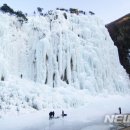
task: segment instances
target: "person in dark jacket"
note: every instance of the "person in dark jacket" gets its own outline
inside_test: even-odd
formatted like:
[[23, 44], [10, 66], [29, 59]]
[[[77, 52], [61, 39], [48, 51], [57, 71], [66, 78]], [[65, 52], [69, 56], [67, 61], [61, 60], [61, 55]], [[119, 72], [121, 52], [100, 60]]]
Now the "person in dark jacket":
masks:
[[22, 80], [23, 75], [21, 74], [20, 76]]
[[62, 109], [62, 117], [67, 116], [67, 113], [66, 115]]
[[121, 114], [121, 107], [119, 107], [119, 114]]
[[54, 110], [53, 112], [52, 110], [49, 114], [49, 119], [50, 119], [54, 118], [55, 114]]
[[62, 117], [64, 117], [64, 111], [62, 109]]

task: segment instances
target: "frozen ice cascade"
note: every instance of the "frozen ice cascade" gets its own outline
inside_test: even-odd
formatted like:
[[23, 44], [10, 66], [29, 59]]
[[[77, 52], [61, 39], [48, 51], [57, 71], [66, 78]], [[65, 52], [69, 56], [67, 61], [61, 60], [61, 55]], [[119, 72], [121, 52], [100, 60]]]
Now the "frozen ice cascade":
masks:
[[[111, 39], [107, 30], [104, 25], [102, 21], [94, 15], [71, 14], [66, 12], [66, 18], [65, 16], [65, 12], [61, 11], [53, 11], [53, 13], [49, 15], [43, 16], [32, 16], [28, 17], [28, 22], [21, 24], [15, 16], [11, 16], [7, 14], [0, 13], [0, 78], [4, 77], [4, 81], [0, 81], [0, 101], [1, 105], [0, 108], [5, 109], [13, 109], [15, 105], [18, 111], [21, 108], [34, 108], [38, 109], [47, 107], [76, 106], [76, 104], [80, 105], [84, 104], [87, 100], [87, 95], [92, 94], [102, 93], [106, 94], [125, 93], [129, 93], [130, 84], [128, 76], [126, 72], [119, 62], [118, 52]], [[53, 100], [57, 100], [56, 104]]]

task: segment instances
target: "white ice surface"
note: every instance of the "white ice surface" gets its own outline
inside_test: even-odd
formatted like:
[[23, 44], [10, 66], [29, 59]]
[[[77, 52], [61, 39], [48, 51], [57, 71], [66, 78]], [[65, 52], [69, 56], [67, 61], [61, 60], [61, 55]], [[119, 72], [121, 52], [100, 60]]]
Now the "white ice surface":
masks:
[[[55, 109], [58, 114], [58, 109], [65, 109], [69, 116], [65, 119], [65, 128], [70, 129], [67, 127], [73, 127], [77, 129], [81, 126], [87, 127], [84, 123], [93, 121], [94, 118], [99, 119], [105, 112], [110, 113], [116, 111], [119, 105], [123, 108], [125, 112], [129, 110], [129, 100], [130, 86], [129, 79], [124, 68], [120, 65], [118, 51], [110, 37], [108, 32], [101, 20], [95, 16], [87, 15], [76, 15], [67, 13], [67, 19], [64, 19], [63, 12], [55, 11], [53, 15], [49, 15], [45, 17], [37, 16], [28, 18], [28, 22], [21, 25], [16, 17], [0, 13], [0, 80], [3, 76], [5, 81], [0, 81], [0, 115], [2, 118], [0, 122], [1, 130], [7, 129], [7, 127], [13, 130], [18, 129], [43, 129], [49, 126], [48, 123], [48, 109]], [[56, 120], [52, 121], [52, 125], [56, 130], [61, 129], [63, 120], [61, 118]], [[20, 115], [27, 113], [32, 113], [32, 112], [36, 114], [22, 116]], [[18, 113], [21, 117], [15, 117]], [[23, 75], [22, 80], [20, 77], [21, 73]], [[82, 113], [86, 111], [86, 115]], [[100, 127], [106, 127], [105, 125]], [[40, 110], [40, 112], [36, 112]]]
[[[106, 114], [111, 114], [118, 113], [118, 107], [120, 106], [122, 109], [122, 113], [128, 113], [130, 112], [129, 108], [130, 108], [129, 102], [130, 96], [126, 95], [127, 96], [122, 96], [116, 95], [114, 96], [105, 97], [101, 96], [95, 97], [90, 96], [88, 97], [89, 101], [88, 105], [76, 109], [74, 108], [68, 109], [64, 109], [65, 113], [67, 113], [68, 116], [64, 118], [61, 118], [61, 113], [62, 109], [44, 109], [43, 111], [35, 112], [28, 114], [19, 115], [4, 116], [6, 117], [0, 119], [0, 130], [110, 130], [108, 129], [112, 126], [109, 124], [105, 124], [104, 122], [104, 118]], [[55, 117], [60, 116], [60, 118], [58, 119], [49, 120], [48, 117], [48, 113], [53, 110], [55, 111]]]
[[28, 22], [21, 25], [17, 18], [15, 16], [11, 16], [7, 14], [2, 14], [0, 11], [0, 51], [1, 49], [0, 58], [0, 79], [3, 74], [6, 80], [10, 80], [9, 75], [18, 77], [22, 74], [24, 79], [30, 80], [37, 83], [46, 84], [51, 87], [68, 87], [68, 91], [72, 87], [78, 89], [84, 89], [90, 93], [101, 93], [105, 91], [110, 93], [123, 92], [128, 92], [129, 84], [129, 80], [124, 68], [120, 65], [118, 53], [117, 49], [114, 45], [105, 26], [101, 20], [95, 16], [87, 15], [79, 15], [67, 13], [67, 19], [65, 19], [62, 11], [53, 11], [52, 15], [42, 16], [29, 17]]

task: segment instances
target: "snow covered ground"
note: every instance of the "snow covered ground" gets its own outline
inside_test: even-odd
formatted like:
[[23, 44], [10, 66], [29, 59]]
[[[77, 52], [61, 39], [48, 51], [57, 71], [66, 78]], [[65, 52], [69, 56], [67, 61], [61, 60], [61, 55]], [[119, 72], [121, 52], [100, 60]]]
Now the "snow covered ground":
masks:
[[[83, 89], [91, 93], [101, 93], [105, 91], [108, 91], [112, 93], [119, 92], [128, 92], [129, 86], [130, 86], [128, 76], [125, 71], [123, 67], [120, 65], [118, 53], [117, 49], [114, 45], [105, 26], [101, 20], [95, 16], [89, 14], [85, 15], [81, 15], [71, 14], [67, 12], [61, 11], [55, 11], [45, 16], [33, 16], [28, 18], [28, 22], [21, 24], [16, 17], [5, 14], [0, 13], [0, 51], [1, 49], [0, 58], [0, 78], [4, 77], [5, 80], [11, 80], [11, 76], [22, 77], [33, 82], [49, 85], [47, 86], [52, 87], [68, 87], [68, 91], [72, 87], [79, 90]], [[64, 12], [67, 16], [67, 20], [64, 16]]]
[[[130, 106], [129, 102], [130, 96], [128, 95], [124, 96], [118, 95], [114, 95], [106, 97], [102, 96], [98, 96], [92, 97], [94, 96], [88, 96], [88, 103], [86, 106], [77, 108], [76, 109], [74, 108], [64, 109], [65, 113], [67, 113], [68, 116], [63, 118], [61, 118], [61, 113], [62, 109], [45, 109], [41, 111], [28, 114], [18, 115], [12, 115], [10, 116], [8, 115], [0, 119], [0, 130], [108, 130], [113, 126], [110, 124], [105, 124], [104, 122], [104, 118], [106, 114], [111, 114], [118, 113], [118, 107], [120, 106], [122, 109], [122, 113], [129, 113], [130, 111]], [[56, 111], [55, 112], [55, 117], [60, 116], [60, 118], [56, 119], [49, 120], [48, 113], [52, 110]]]
[[[88, 130], [106, 130], [111, 126], [103, 123], [103, 118], [105, 114], [113, 113], [117, 112], [119, 106], [122, 107], [122, 112], [129, 112], [130, 86], [129, 79], [124, 68], [120, 65], [118, 51], [110, 37], [108, 32], [101, 20], [95, 16], [88, 15], [78, 15], [60, 11], [55, 11], [45, 16], [46, 17], [41, 16], [29, 17], [27, 23], [21, 24], [15, 16], [0, 13], [0, 80], [5, 80], [0, 82], [0, 130]], [[49, 121], [48, 116], [49, 111], [54, 109], [56, 116], [60, 116], [62, 108], [69, 115], [63, 119], [61, 118]], [[67, 20], [66, 18], [64, 12], [67, 16]]]
[[[63, 107], [68, 108], [75, 108], [87, 104], [88, 100], [88, 95], [97, 95], [104, 94], [102, 95], [117, 94], [125, 94], [130, 93], [130, 85], [128, 76], [124, 68], [120, 65], [117, 48], [115, 47], [113, 42], [110, 37], [108, 32], [101, 20], [95, 16], [88, 15], [77, 15], [62, 11], [55, 11], [45, 16], [33, 16], [28, 18], [28, 22], [21, 24], [15, 16], [11, 16], [7, 14], [0, 13], [0, 79], [4, 78], [4, 81], [0, 81], [0, 108], [1, 112], [0, 115], [11, 112], [24, 112], [39, 110], [46, 108], [59, 108]], [[64, 12], [67, 16], [67, 20], [64, 16]]]

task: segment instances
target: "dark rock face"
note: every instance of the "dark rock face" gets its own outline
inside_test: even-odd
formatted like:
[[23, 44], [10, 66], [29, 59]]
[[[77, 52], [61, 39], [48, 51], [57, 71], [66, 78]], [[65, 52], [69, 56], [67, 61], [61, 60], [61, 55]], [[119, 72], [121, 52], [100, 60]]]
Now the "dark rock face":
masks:
[[130, 14], [128, 14], [123, 17], [113, 22], [106, 25], [107, 28], [113, 41], [115, 42], [113, 43], [117, 46], [119, 55], [120, 62], [124, 67], [129, 75], [130, 77]]

